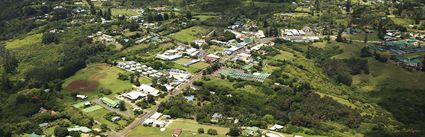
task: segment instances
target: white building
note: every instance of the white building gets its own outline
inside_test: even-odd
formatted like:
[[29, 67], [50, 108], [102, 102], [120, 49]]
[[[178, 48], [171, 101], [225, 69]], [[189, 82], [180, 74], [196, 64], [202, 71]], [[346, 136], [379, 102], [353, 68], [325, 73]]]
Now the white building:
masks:
[[122, 96], [130, 100], [135, 100], [145, 97], [146, 95], [145, 93], [137, 91], [133, 91], [126, 93], [122, 94]]
[[160, 91], [150, 86], [151, 85], [142, 84], [137, 90], [146, 94], [149, 94], [153, 96], [158, 96]]

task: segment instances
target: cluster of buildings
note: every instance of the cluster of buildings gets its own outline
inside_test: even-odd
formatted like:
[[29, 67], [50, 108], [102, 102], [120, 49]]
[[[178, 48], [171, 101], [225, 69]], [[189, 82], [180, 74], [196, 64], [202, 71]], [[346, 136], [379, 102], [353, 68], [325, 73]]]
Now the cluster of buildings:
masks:
[[197, 56], [200, 52], [198, 49], [184, 46], [178, 46], [178, 47], [174, 49], [166, 50], [164, 53], [160, 54], [157, 55], [156, 58], [163, 60], [169, 61], [178, 59], [184, 56], [188, 56], [193, 57]]
[[142, 85], [138, 87], [134, 90], [130, 92], [126, 93], [123, 93], [121, 96], [132, 101], [138, 100], [144, 98], [148, 96], [146, 95], [158, 96], [160, 94], [160, 90], [159, 90], [155, 88], [150, 86], [151, 85], [142, 84]]
[[310, 27], [306, 26], [304, 28], [300, 30], [294, 29], [283, 29], [281, 30], [282, 38], [287, 41], [293, 42], [302, 43], [316, 42], [320, 40], [320, 37], [316, 36], [315, 36], [313, 31]]
[[390, 62], [405, 67], [409, 69], [417, 69], [421, 66], [421, 62], [425, 54], [425, 46], [423, 45], [424, 41], [422, 40], [425, 36], [420, 34], [408, 33], [404, 33], [397, 30], [388, 30], [384, 37], [385, 41], [380, 44], [374, 45], [370, 45], [369, 48], [372, 53], [377, 52], [389, 52], [393, 58], [391, 58]]
[[[154, 127], [164, 128], [165, 126], [168, 122], [168, 120], [164, 120], [164, 119], [168, 119], [172, 117], [168, 115], [163, 115], [162, 113], [156, 112], [154, 114], [144, 121], [143, 122], [142, 124], [145, 125], [150, 125]], [[166, 129], [162, 129], [160, 130], [164, 130]]]
[[144, 76], [151, 77], [159, 78], [160, 77], [165, 76], [165, 74], [145, 65], [143, 65], [134, 61], [124, 61], [126, 62], [121, 62], [117, 63], [117, 65], [118, 67], [130, 72], [137, 72], [142, 75]]
[[97, 33], [93, 35], [89, 35], [88, 38], [96, 41], [99, 41], [106, 44], [112, 44], [116, 42], [116, 40], [113, 36], [102, 33], [104, 32], [98, 31]]

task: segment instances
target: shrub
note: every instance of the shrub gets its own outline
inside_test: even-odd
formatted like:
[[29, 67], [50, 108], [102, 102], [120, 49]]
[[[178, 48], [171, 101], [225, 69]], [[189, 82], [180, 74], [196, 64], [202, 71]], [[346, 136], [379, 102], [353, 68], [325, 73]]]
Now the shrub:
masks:
[[218, 134], [217, 130], [213, 129], [208, 129], [207, 133], [210, 135], [218, 135]]
[[205, 133], [204, 128], [198, 128], [198, 133], [202, 134]]

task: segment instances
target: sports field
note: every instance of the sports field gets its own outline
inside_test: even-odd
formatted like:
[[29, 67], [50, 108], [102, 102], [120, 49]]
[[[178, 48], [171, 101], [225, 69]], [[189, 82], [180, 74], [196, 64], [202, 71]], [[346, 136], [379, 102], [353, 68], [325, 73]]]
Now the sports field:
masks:
[[116, 67], [105, 64], [92, 64], [79, 71], [73, 76], [65, 80], [63, 86], [65, 90], [72, 92], [85, 92], [82, 94], [92, 97], [97, 97], [96, 95], [101, 94], [96, 91], [100, 88], [105, 88], [109, 89], [114, 93], [122, 92], [127, 89], [131, 89], [133, 87], [129, 81], [123, 81], [118, 79], [118, 74], [121, 73], [125, 74], [129, 73]]

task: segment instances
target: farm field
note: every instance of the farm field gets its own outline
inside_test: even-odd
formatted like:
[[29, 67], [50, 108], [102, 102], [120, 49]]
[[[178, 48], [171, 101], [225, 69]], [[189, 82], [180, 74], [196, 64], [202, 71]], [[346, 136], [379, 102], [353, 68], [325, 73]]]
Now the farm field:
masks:
[[127, 89], [131, 89], [132, 87], [130, 81], [124, 81], [117, 79], [119, 73], [129, 73], [116, 67], [112, 67], [106, 64], [92, 64], [81, 70], [71, 77], [66, 80], [63, 85], [65, 90], [70, 91], [85, 92], [82, 94], [88, 95], [90, 99], [90, 97], [97, 97], [96, 95], [101, 94], [96, 91], [101, 88], [105, 88], [109, 89], [114, 93], [118, 93], [123, 91]]
[[[201, 137], [225, 137], [225, 135], [228, 131], [228, 128], [212, 125], [206, 125], [200, 124], [193, 120], [181, 119], [176, 119], [166, 127], [166, 130], [162, 132], [156, 127], [149, 127], [139, 126], [135, 129], [130, 132], [128, 136], [129, 137], [141, 137], [139, 136], [148, 137], [158, 137], [171, 136], [171, 135], [176, 128], [181, 128], [183, 132], [182, 131], [181, 137], [194, 137], [192, 136]], [[198, 134], [197, 130], [199, 129], [197, 128], [204, 128], [205, 132], [209, 129], [215, 129], [219, 132], [217, 136], [211, 136], [205, 133], [203, 134]]]

